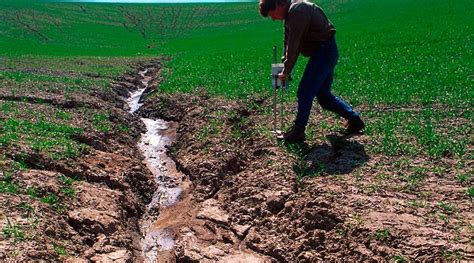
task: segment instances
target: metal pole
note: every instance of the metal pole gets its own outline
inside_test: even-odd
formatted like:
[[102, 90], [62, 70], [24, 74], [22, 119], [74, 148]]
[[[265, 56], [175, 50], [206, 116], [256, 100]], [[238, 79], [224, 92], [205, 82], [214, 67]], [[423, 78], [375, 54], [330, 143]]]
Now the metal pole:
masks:
[[[278, 76], [275, 76], [274, 80], [275, 82], [275, 84], [273, 88], [273, 118], [274, 128], [274, 132], [277, 132], [277, 93], [276, 88], [277, 90]], [[277, 48], [278, 47], [274, 46], [273, 47], [274, 63], [278, 63], [276, 61], [277, 52]]]
[[286, 88], [286, 84], [287, 80], [286, 79], [282, 82], [282, 86], [280, 92], [280, 131], [283, 131], [283, 124], [284, 126], [283, 117], [283, 108], [284, 102], [283, 104], [284, 94], [284, 89]]

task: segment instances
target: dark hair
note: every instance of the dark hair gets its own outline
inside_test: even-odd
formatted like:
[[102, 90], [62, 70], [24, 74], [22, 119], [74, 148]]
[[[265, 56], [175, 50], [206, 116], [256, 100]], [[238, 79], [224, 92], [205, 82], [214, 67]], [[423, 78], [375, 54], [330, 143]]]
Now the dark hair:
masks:
[[266, 17], [268, 16], [268, 12], [276, 9], [277, 4], [286, 4], [290, 2], [290, 0], [260, 0], [259, 3], [259, 10], [260, 14], [264, 17]]

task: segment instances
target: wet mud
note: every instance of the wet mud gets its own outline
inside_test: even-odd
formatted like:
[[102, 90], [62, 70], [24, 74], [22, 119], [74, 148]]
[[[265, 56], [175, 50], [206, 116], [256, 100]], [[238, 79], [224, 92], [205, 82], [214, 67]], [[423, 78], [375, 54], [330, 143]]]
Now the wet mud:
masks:
[[[177, 122], [168, 122], [161, 119], [140, 118], [145, 125], [147, 131], [141, 135], [138, 146], [144, 157], [144, 161], [149, 171], [153, 174], [157, 188], [153, 194], [151, 202], [146, 205], [146, 210], [139, 223], [142, 238], [141, 243], [141, 257], [136, 258], [137, 261], [150, 262], [159, 262], [174, 261], [173, 250], [175, 245], [173, 227], [176, 223], [169, 222], [171, 217], [174, 221], [181, 214], [184, 208], [183, 203], [187, 202], [188, 198], [185, 198], [189, 190], [189, 183], [184, 175], [178, 172], [174, 162], [167, 154], [167, 147], [171, 145], [176, 138], [176, 134]], [[148, 68], [138, 73], [142, 78], [141, 82], [143, 87], [132, 93], [127, 100], [130, 109], [129, 112], [133, 114], [143, 105], [144, 98], [144, 94], [150, 87], [152, 81], [157, 74], [153, 72], [154, 68]], [[176, 207], [181, 207], [181, 209], [176, 209]], [[172, 209], [167, 209], [172, 206]]]

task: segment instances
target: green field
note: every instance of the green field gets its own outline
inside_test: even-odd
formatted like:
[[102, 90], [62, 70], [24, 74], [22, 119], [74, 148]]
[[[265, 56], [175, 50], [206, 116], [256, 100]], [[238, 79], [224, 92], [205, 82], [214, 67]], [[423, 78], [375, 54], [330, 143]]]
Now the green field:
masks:
[[[156, 5], [144, 4], [94, 4], [44, 3], [3, 0], [0, 4], [0, 76], [4, 83], [31, 81], [29, 80], [71, 83], [70, 88], [84, 87], [80, 80], [58, 79], [39, 73], [23, 72], [27, 69], [44, 67], [69, 71], [85, 71], [113, 77], [126, 70], [129, 59], [160, 57], [166, 58], [160, 90], [168, 92], [192, 92], [203, 87], [212, 94], [234, 97], [245, 97], [257, 94], [270, 94], [269, 69], [272, 59], [272, 46], [277, 45], [281, 51], [282, 35], [282, 23], [259, 17], [257, 3]], [[341, 54], [333, 89], [363, 113], [370, 124], [366, 132], [378, 142], [373, 150], [393, 155], [426, 152], [433, 156], [472, 154], [469, 150], [473, 100], [474, 57], [473, 34], [474, 17], [468, 13], [474, 8], [474, 2], [466, 0], [452, 2], [435, 0], [346, 1], [318, 1], [338, 29], [337, 37]], [[294, 93], [306, 59], [301, 57], [294, 74], [295, 80], [291, 85]], [[90, 63], [75, 63], [77, 57]], [[120, 62], [110, 65], [111, 57]], [[445, 128], [445, 123], [453, 123], [450, 128]], [[413, 148], [413, 139], [420, 147]], [[291, 102], [296, 96], [289, 96]]]
[[[227, 4], [135, 5], [72, 4], [60, 3], [40, 4], [21, 1], [4, 1], [0, 2], [0, 55], [10, 57], [27, 55], [58, 56], [171, 56], [170, 71], [162, 89], [189, 91], [202, 86], [213, 92], [230, 96], [243, 95], [268, 89], [268, 69], [272, 59], [272, 46], [277, 44], [281, 50], [282, 36], [281, 22], [274, 22], [259, 17], [256, 3]], [[373, 104], [442, 103], [471, 106], [474, 60], [473, 31], [474, 17], [468, 13], [474, 8], [474, 3], [468, 0], [454, 1], [414, 1], [402, 0], [380, 1], [326, 1], [318, 2], [326, 11], [338, 30], [337, 36], [341, 55], [335, 86], [338, 93], [346, 97], [354, 104]]]

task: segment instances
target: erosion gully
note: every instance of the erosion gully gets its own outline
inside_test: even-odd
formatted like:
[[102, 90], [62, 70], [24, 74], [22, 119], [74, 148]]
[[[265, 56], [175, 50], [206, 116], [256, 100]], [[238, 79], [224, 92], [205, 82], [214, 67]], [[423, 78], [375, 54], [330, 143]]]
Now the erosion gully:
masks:
[[[141, 244], [143, 262], [168, 262], [174, 259], [173, 253], [174, 243], [174, 232], [173, 227], [180, 214], [184, 213], [185, 209], [175, 209], [178, 207], [186, 207], [185, 203], [189, 202], [188, 191], [190, 185], [185, 176], [177, 171], [175, 164], [166, 154], [166, 147], [174, 141], [176, 137], [177, 122], [168, 122], [161, 119], [140, 118], [146, 126], [146, 133], [143, 133], [138, 145], [144, 156], [147, 167], [153, 174], [158, 186], [157, 190], [154, 194], [152, 201], [147, 205], [146, 212], [139, 223], [142, 237]], [[127, 101], [130, 109], [129, 112], [133, 114], [143, 105], [143, 94], [148, 89], [153, 77], [152, 67], [139, 72], [143, 87], [133, 92]]]

